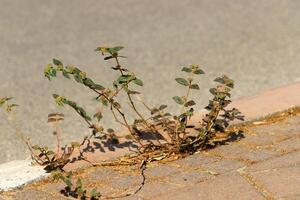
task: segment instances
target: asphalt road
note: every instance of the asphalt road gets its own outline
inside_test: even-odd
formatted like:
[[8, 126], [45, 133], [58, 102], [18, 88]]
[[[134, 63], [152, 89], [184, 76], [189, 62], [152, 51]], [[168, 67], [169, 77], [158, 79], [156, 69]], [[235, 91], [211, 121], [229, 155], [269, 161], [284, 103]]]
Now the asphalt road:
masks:
[[[48, 113], [55, 111], [65, 112], [66, 117], [63, 127], [63, 142], [69, 142], [77, 139], [88, 133], [85, 123], [68, 108], [57, 108], [51, 96], [52, 93], [62, 94], [76, 101], [92, 112], [97, 108], [97, 104], [91, 101], [93, 94], [86, 91], [84, 87], [62, 78], [49, 82], [43, 76], [43, 68], [53, 57], [61, 59], [64, 63], [79, 66], [91, 76], [105, 85], [110, 85], [110, 80], [117, 75], [109, 70], [110, 63], [105, 62], [92, 50], [99, 45], [121, 45], [126, 47], [122, 52], [129, 58], [121, 61], [142, 78], [145, 84], [144, 89], [147, 102], [154, 105], [161, 103], [171, 104], [170, 110], [176, 112], [177, 108], [170, 97], [183, 92], [173, 80], [179, 73], [179, 66], [195, 63], [200, 64], [207, 74], [200, 79], [201, 91], [194, 95], [200, 108], [206, 103], [209, 96], [208, 88], [213, 85], [212, 78], [225, 73], [236, 81], [236, 88], [232, 97], [246, 96], [264, 90], [296, 81], [300, 79], [300, 12], [300, 1], [292, 0], [275, 0], [271, 1], [253, 0], [173, 0], [168, 1], [154, 0], [150, 1], [140, 0], [91, 0], [87, 1], [79, 0], [54, 0], [50, 1], [32, 0], [0, 0], [0, 81], [0, 96], [14, 96], [20, 106], [17, 110], [17, 118], [22, 131], [36, 143], [50, 145], [54, 144], [51, 129], [46, 122]], [[0, 162], [25, 158], [28, 153], [25, 147], [15, 135], [14, 130], [5, 120], [5, 116], [0, 114]], [[110, 117], [103, 122], [109, 126], [114, 126]]]

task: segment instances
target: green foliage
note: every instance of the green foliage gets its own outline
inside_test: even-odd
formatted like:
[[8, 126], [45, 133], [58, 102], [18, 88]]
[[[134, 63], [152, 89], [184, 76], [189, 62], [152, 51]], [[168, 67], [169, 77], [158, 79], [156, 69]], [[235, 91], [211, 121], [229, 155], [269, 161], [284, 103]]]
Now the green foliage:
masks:
[[[120, 50], [121, 50], [125, 47], [119, 46], [115, 46], [117, 47], [98, 47], [94, 50], [97, 51], [98, 51], [103, 55], [109, 54], [111, 56], [116, 56]], [[103, 59], [108, 60], [108, 58], [106, 57]]]
[[[83, 118], [87, 121], [92, 121], [91, 117], [89, 116], [88, 115], [86, 111], [75, 102], [67, 99], [65, 97], [57, 95], [58, 94], [53, 94], [53, 99], [54, 97], [56, 104], [57, 102], [57, 105], [61, 106], [65, 105], [65, 104], [70, 106], [71, 107]], [[99, 115], [96, 115], [97, 119], [99, 119]]]
[[193, 148], [199, 148], [203, 147], [208, 144], [212, 144], [208, 142], [214, 137], [216, 132], [225, 132], [228, 126], [230, 121], [237, 120], [244, 120], [244, 116], [236, 108], [228, 109], [225, 108], [232, 102], [228, 99], [231, 97], [230, 91], [234, 87], [234, 83], [232, 79], [231, 79], [225, 75], [221, 77], [217, 77], [214, 81], [220, 83], [216, 87], [209, 89], [213, 97], [209, 102], [208, 106], [204, 107], [209, 111], [205, 116], [203, 120], [203, 126], [199, 134], [198, 138], [192, 142]]
[[192, 73], [197, 75], [206, 73], [201, 69], [200, 70], [199, 65], [192, 64], [194, 65], [189, 65], [188, 67], [184, 67], [183, 66], [182, 71], [189, 73]]
[[[53, 59], [53, 63], [46, 66], [44, 75], [50, 80], [56, 77], [60, 71], [64, 77], [68, 79], [72, 77], [78, 83], [82, 84], [96, 93], [95, 99], [100, 102], [106, 107], [109, 108], [116, 122], [127, 128], [133, 140], [138, 143], [144, 148], [155, 143], [147, 143], [138, 135], [142, 128], [153, 134], [162, 136], [169, 146], [176, 144], [178, 151], [193, 150], [204, 148], [209, 142], [217, 131], [225, 131], [231, 121], [236, 119], [241, 120], [243, 119], [240, 112], [236, 109], [226, 110], [225, 107], [231, 102], [229, 99], [231, 90], [234, 86], [233, 80], [224, 75], [213, 80], [220, 84], [209, 90], [213, 96], [206, 108], [209, 112], [202, 122], [198, 137], [194, 138], [191, 137], [187, 128], [188, 120], [194, 115], [194, 108], [196, 101], [189, 99], [190, 93], [195, 90], [200, 90], [199, 84], [195, 81], [198, 76], [205, 73], [199, 66], [194, 64], [182, 67], [182, 71], [189, 75], [186, 77], [175, 78], [175, 82], [187, 88], [185, 96], [174, 96], [173, 99], [181, 108], [181, 112], [177, 115], [172, 115], [165, 111], [166, 105], [152, 108], [142, 101], [135, 102], [132, 96], [140, 94], [140, 91], [133, 90], [131, 83], [140, 86], [144, 85], [143, 81], [135, 76], [136, 75], [128, 69], [123, 67], [120, 63], [119, 58], [126, 58], [119, 54], [123, 47], [118, 46], [114, 47], [98, 47], [94, 50], [99, 52], [104, 56], [104, 60], [115, 60], [116, 66], [110, 67], [119, 73], [116, 79], [112, 81], [113, 88], [107, 88], [89, 78], [87, 73], [76, 67], [72, 66], [68, 66], [64, 67], [62, 62], [57, 59]], [[60, 95], [53, 95], [57, 104], [61, 106], [68, 105], [74, 109], [88, 124], [93, 130], [93, 134], [100, 133], [110, 140], [113, 138], [117, 141], [117, 136], [110, 131], [105, 132], [103, 127], [96, 124], [83, 108], [76, 103]], [[122, 108], [122, 103], [116, 99], [122, 91], [127, 95], [131, 108], [137, 117], [132, 124], [127, 118], [128, 113], [123, 113]], [[144, 117], [136, 107], [136, 103], [142, 103], [150, 112], [151, 117]], [[97, 112], [93, 116], [98, 124], [104, 116], [102, 112]], [[162, 126], [162, 130], [168, 133], [169, 139], [164, 137], [162, 132], [157, 128]], [[161, 141], [157, 138], [156, 145], [161, 146]]]
[[182, 97], [176, 96], [174, 96], [173, 99], [176, 103], [180, 104], [184, 104], [185, 102]]
[[75, 142], [74, 144], [71, 145], [71, 147], [66, 147], [61, 155], [51, 150], [47, 147], [40, 147], [39, 145], [35, 145], [31, 147], [32, 151], [32, 159], [37, 163], [45, 167], [44, 169], [49, 172], [54, 170], [58, 169], [62, 170], [65, 165], [70, 161], [69, 159], [73, 152], [76, 146]]
[[59, 180], [63, 181], [66, 185], [66, 187], [60, 192], [62, 193], [66, 196], [68, 197], [79, 198], [83, 200], [88, 199], [94, 200], [98, 199], [102, 196], [100, 192], [98, 192], [96, 188], [93, 188], [89, 193], [87, 192], [88, 190], [84, 188], [82, 182], [80, 178], [77, 178], [76, 184], [74, 184], [73, 177], [73, 173], [71, 172], [64, 173], [59, 170], [55, 170], [57, 171], [52, 172], [52, 175], [53, 179], [58, 181]]
[[[172, 98], [180, 108], [179, 114], [172, 114], [167, 111], [168, 106], [163, 104], [154, 107], [148, 106], [140, 96], [141, 92], [136, 90], [135, 88], [142, 90], [144, 85], [143, 81], [139, 78], [129, 69], [122, 66], [119, 59], [127, 57], [120, 55], [120, 51], [125, 48], [121, 46], [114, 47], [98, 47], [94, 50], [104, 56], [104, 60], [110, 60], [115, 61], [115, 65], [110, 68], [117, 74], [116, 78], [109, 83], [112, 87], [103, 87], [104, 83], [99, 83], [89, 77], [87, 73], [78, 68], [71, 65], [64, 65], [63, 62], [55, 58], [44, 68], [44, 76], [50, 81], [60, 75], [69, 80], [73, 80], [77, 83], [83, 85], [88, 89], [94, 92], [95, 96], [94, 99], [109, 110], [115, 121], [127, 129], [131, 140], [138, 145], [138, 153], [144, 157], [144, 154], [150, 151], [163, 151], [170, 155], [181, 153], [191, 153], [208, 147], [214, 145], [213, 138], [217, 132], [226, 132], [231, 121], [236, 120], [244, 120], [242, 115], [236, 108], [226, 109], [231, 102], [231, 91], [234, 86], [234, 81], [225, 75], [218, 77], [214, 80], [217, 85], [209, 90], [212, 95], [212, 98], [206, 107], [208, 112], [203, 119], [203, 121], [194, 128], [199, 134], [191, 134], [191, 130], [188, 123], [194, 113], [196, 101], [190, 98], [190, 94], [200, 89], [197, 79], [201, 77], [204, 72], [199, 65], [191, 65], [182, 67], [181, 71], [187, 76], [175, 78], [175, 80], [178, 84], [185, 87], [186, 93], [182, 95], [177, 95]], [[49, 171], [55, 171], [53, 177], [57, 180], [63, 181], [66, 185], [65, 189], [62, 191], [65, 196], [83, 199], [96, 199], [102, 197], [95, 187], [89, 191], [83, 187], [82, 181], [79, 177], [76, 182], [72, 179], [73, 173], [64, 173], [63, 169], [70, 161], [71, 156], [75, 148], [79, 149], [81, 158], [84, 158], [84, 153], [81, 149], [91, 138], [104, 140], [110, 144], [119, 144], [119, 137], [113, 129], [103, 127], [100, 121], [104, 118], [102, 110], [99, 110], [95, 113], [91, 115], [81, 106], [77, 103], [63, 96], [57, 94], [53, 94], [53, 98], [58, 106], [69, 106], [85, 121], [91, 130], [91, 136], [85, 137], [81, 143], [74, 142], [61, 149], [58, 128], [52, 133], [56, 136], [57, 146], [56, 152], [46, 147], [41, 147], [37, 145], [31, 146], [27, 140], [24, 140], [31, 152], [33, 160], [42, 165]], [[56, 112], [48, 115], [48, 122], [57, 126], [59, 122], [63, 121], [64, 115]], [[7, 113], [11, 112], [14, 107], [19, 106], [16, 104], [10, 104], [11, 97], [0, 98], [0, 107], [5, 106]], [[121, 93], [125, 94], [132, 110], [125, 114], [122, 109], [125, 102], [120, 102], [118, 97]], [[143, 105], [145, 109], [149, 111], [148, 116], [145, 116], [137, 104]], [[142, 133], [150, 133], [151, 140], [144, 138]], [[132, 122], [128, 119], [128, 115], [136, 116]], [[159, 158], [149, 158], [149, 160], [156, 160]]]
[[175, 78], [176, 82], [184, 86], [189, 86], [189, 83], [186, 79], [182, 78], [176, 78], [176, 80]]

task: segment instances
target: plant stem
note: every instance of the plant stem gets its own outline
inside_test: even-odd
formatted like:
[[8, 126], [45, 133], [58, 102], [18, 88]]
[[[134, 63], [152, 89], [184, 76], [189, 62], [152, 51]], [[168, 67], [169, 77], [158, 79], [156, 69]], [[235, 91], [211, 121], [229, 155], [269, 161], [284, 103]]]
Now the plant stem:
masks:
[[56, 155], [58, 156], [60, 152], [60, 132], [58, 126], [58, 122], [55, 122], [55, 131], [56, 141], [57, 151]]
[[[156, 140], [159, 144], [160, 145], [162, 145], [158, 138], [157, 138], [156, 134], [157, 134], [161, 135], [160, 134], [155, 127], [151, 126], [145, 119], [142, 115], [137, 109], [129, 93], [127, 91], [126, 93], [128, 98], [130, 102], [131, 106], [134, 111], [139, 117], [143, 122], [145, 126], [151, 130], [151, 131], [155, 133], [153, 135]], [[122, 76], [123, 75], [124, 75], [120, 65], [117, 55], [115, 58], [118, 68], [119, 66], [119, 70]], [[128, 86], [128, 82], [126, 85]]]

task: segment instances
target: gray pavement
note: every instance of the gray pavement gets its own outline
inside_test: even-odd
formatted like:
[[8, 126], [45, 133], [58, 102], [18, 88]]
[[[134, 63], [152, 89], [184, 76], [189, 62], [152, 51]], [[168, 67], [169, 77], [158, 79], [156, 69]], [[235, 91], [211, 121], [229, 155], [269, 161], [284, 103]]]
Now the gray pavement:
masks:
[[[183, 159], [170, 162], [164, 164], [150, 163], [145, 171], [146, 181], [142, 189], [135, 195], [121, 199], [135, 200], [166, 199], [183, 200], [187, 199], [194, 200], [202, 199], [213, 200], [230, 200], [234, 199], [245, 200], [295, 200], [300, 198], [300, 116], [298, 115], [273, 124], [269, 124], [247, 127], [243, 139], [223, 145], [211, 150], [203, 151]], [[136, 166], [124, 167], [99, 167], [87, 168], [78, 173], [74, 178], [80, 177], [88, 190], [97, 187], [103, 196], [116, 196], [136, 190], [139, 186], [142, 179]], [[29, 185], [21, 190], [17, 190], [0, 194], [0, 198], [8, 199], [67, 199], [58, 192], [65, 187], [62, 182], [46, 181]]]
[[[43, 76], [43, 67], [54, 57], [61, 59], [64, 63], [79, 66], [95, 79], [107, 86], [114, 76], [105, 63], [93, 50], [97, 45], [122, 45], [126, 47], [124, 53], [130, 59], [122, 61], [144, 79], [148, 102], [155, 105], [161, 102], [171, 104], [171, 111], [177, 111], [171, 99], [174, 95], [182, 92], [173, 80], [179, 71], [179, 66], [194, 63], [201, 64], [208, 75], [201, 77], [201, 95], [195, 95], [200, 106], [207, 102], [208, 90], [213, 78], [224, 73], [232, 77], [236, 82], [235, 98], [296, 81], [300, 78], [299, 60], [300, 38], [300, 1], [290, 0], [261, 1], [257, 0], [246, 1], [234, 0], [175, 0], [169, 1], [117, 0], [105, 1], [96, 0], [82, 1], [78, 0], [52, 1], [28, 0], [0, 0], [0, 58], [1, 62], [0, 73], [0, 96], [15, 96], [17, 103], [21, 105], [18, 116], [23, 131], [36, 143], [52, 145], [51, 129], [45, 122], [48, 113], [59, 109], [53, 103], [51, 93], [62, 94], [83, 104], [90, 111], [94, 111], [96, 104], [89, 100], [94, 96], [90, 93], [85, 93], [82, 86], [71, 87], [72, 83], [61, 78], [49, 83]], [[17, 138], [1, 113], [0, 128], [0, 162], [27, 157], [26, 148]], [[87, 133], [84, 122], [68, 109], [63, 109], [66, 119], [63, 128], [63, 142], [69, 142], [80, 138]], [[110, 125], [112, 119], [108, 118], [104, 123]]]

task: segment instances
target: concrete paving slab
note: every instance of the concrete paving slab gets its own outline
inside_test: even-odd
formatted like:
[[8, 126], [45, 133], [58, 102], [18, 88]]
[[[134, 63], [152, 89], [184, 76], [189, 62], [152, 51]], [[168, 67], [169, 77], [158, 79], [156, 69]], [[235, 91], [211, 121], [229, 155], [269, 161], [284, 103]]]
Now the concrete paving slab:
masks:
[[13, 161], [3, 164], [0, 165], [0, 192], [10, 190], [38, 180], [42, 179], [43, 177], [47, 177], [49, 174], [45, 172], [45, 170], [40, 166], [36, 166], [31, 165], [31, 161], [27, 160], [15, 160], [17, 161]]
[[295, 166], [300, 165], [300, 151], [295, 151], [297, 152], [292, 152], [281, 156], [275, 157], [272, 158], [263, 162], [258, 163], [248, 167], [247, 168], [246, 170], [250, 172], [253, 171], [262, 171], [266, 170], [282, 168], [291, 166]]
[[257, 183], [262, 185], [265, 189], [271, 192], [275, 198], [276, 199], [287, 199], [290, 197], [296, 196], [300, 196], [300, 165], [295, 165], [297, 166], [293, 166], [277, 169], [250, 173], [254, 178]]
[[162, 195], [159, 195], [156, 199], [164, 200], [171, 199], [182, 200], [189, 199], [194, 200], [198, 199], [217, 200], [223, 199], [226, 200], [234, 199], [247, 200], [253, 199], [258, 200], [262, 200], [266, 199], [240, 176], [236, 173], [226, 174], [227, 175], [218, 176], [214, 179], [199, 183], [192, 186], [193, 187], [179, 188], [170, 192], [166, 192]]

